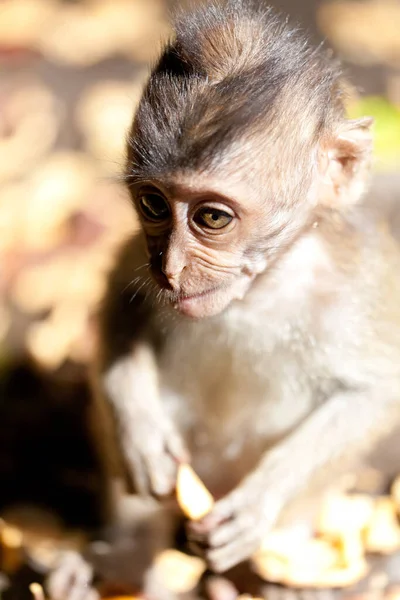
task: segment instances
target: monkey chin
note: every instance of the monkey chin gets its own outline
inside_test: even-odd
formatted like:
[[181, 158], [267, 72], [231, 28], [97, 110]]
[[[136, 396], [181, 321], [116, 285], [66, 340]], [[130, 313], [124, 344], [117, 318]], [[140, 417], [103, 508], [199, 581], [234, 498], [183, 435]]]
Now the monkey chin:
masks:
[[226, 309], [233, 301], [242, 299], [248, 290], [253, 279], [248, 277], [242, 277], [228, 286], [225, 285], [187, 297], [182, 297], [174, 302], [174, 308], [181, 314], [192, 319], [197, 320], [218, 315]]

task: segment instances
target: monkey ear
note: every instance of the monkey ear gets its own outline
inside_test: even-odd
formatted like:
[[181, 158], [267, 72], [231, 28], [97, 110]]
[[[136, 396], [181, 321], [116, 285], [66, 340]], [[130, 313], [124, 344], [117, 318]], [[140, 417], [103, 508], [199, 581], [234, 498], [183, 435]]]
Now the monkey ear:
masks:
[[320, 164], [323, 183], [322, 185], [321, 202], [331, 205], [350, 204], [358, 201], [365, 189], [371, 158], [373, 145], [372, 126], [375, 120], [369, 117], [365, 117], [360, 119], [347, 121], [340, 125], [335, 134], [324, 146], [322, 152]]

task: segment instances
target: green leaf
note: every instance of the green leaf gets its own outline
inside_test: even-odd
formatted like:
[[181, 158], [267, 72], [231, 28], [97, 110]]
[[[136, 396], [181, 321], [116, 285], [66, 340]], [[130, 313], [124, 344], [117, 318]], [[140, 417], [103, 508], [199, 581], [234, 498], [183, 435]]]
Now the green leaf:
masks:
[[375, 119], [374, 132], [374, 156], [377, 168], [387, 168], [400, 167], [400, 108], [389, 102], [386, 98], [378, 96], [367, 96], [351, 104], [348, 108], [348, 114], [349, 118], [359, 118], [363, 116], [371, 116]]

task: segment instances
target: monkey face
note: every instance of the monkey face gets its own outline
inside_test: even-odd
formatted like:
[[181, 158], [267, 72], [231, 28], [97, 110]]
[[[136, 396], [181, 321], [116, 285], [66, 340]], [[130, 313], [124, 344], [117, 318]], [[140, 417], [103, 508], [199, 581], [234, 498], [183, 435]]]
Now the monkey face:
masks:
[[266, 269], [277, 253], [277, 249], [286, 245], [293, 232], [293, 212], [280, 206], [266, 210], [265, 198], [253, 188], [249, 190], [248, 182], [236, 180], [224, 185], [210, 178], [192, 176], [176, 178], [167, 182], [156, 181], [136, 188], [132, 193], [146, 239], [151, 274], [158, 289], [157, 297], [172, 304], [177, 311], [192, 318], [201, 318], [218, 314], [234, 301], [243, 298], [250, 288], [255, 278]]

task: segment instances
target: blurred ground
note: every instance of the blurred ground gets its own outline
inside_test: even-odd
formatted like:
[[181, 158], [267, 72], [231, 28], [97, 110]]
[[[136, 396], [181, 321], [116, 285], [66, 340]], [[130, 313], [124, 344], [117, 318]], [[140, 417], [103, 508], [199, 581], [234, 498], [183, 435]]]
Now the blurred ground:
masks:
[[[168, 31], [166, 7], [162, 0], [89, 0], [85, 2], [53, 0], [1, 0], [0, 5], [0, 489], [0, 510], [27, 501], [54, 509], [71, 525], [95, 526], [97, 519], [95, 499], [97, 486], [96, 461], [85, 432], [84, 419], [87, 400], [86, 369], [95, 345], [94, 317], [104, 286], [104, 277], [118, 243], [135, 228], [134, 218], [119, 177], [122, 168], [125, 135], [148, 65]], [[376, 169], [393, 172], [400, 166], [400, 3], [396, 0], [348, 0], [316, 3], [308, 0], [276, 0], [275, 6], [301, 22], [317, 40], [326, 36], [343, 56], [356, 87], [350, 109], [353, 114], [373, 113], [377, 119], [377, 144]]]

